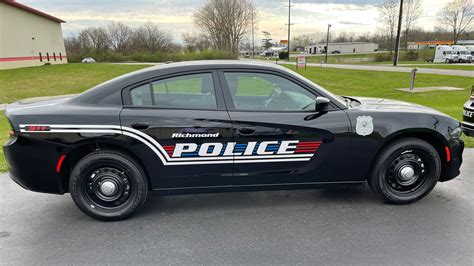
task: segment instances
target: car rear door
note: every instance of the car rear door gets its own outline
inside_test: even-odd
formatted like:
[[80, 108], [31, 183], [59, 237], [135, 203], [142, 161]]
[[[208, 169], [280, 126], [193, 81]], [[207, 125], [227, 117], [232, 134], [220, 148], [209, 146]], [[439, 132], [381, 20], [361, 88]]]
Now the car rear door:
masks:
[[[146, 158], [144, 162], [150, 169], [151, 182], [154, 189], [212, 186], [226, 186], [232, 184], [232, 156], [216, 160], [216, 151], [233, 139], [230, 119], [225, 107], [221, 88], [215, 71], [199, 71], [182, 73], [161, 77], [155, 80], [147, 81], [124, 90], [124, 108], [121, 114], [121, 122], [124, 134], [128, 134], [135, 139], [132, 146]], [[203, 155], [201, 151], [204, 143], [212, 143], [207, 145]]]
[[328, 112], [314, 113], [315, 99], [319, 95], [300, 81], [278, 72], [250, 70], [252, 71], [221, 70], [219, 74], [233, 127], [233, 132], [235, 144], [234, 155], [234, 185], [295, 184], [321, 182], [337, 182], [350, 178], [349, 159], [351, 142], [350, 135], [350, 122], [345, 111], [333, 106]]

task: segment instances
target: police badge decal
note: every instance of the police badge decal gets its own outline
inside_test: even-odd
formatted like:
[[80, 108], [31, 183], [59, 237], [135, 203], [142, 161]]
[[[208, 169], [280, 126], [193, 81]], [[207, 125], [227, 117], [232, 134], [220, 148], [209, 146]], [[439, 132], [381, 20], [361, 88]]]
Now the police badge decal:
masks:
[[374, 129], [373, 122], [373, 118], [370, 116], [358, 116], [357, 119], [356, 128], [356, 132], [358, 135], [365, 136], [372, 134], [372, 133]]

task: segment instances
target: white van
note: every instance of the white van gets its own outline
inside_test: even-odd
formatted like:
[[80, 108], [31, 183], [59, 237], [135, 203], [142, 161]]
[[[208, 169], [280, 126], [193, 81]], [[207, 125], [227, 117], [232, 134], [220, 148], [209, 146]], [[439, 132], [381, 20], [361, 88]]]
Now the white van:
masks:
[[451, 46], [443, 45], [441, 45], [436, 47], [435, 57], [434, 58], [433, 62], [436, 63], [456, 63], [460, 60], [457, 54], [455, 54]]
[[471, 63], [472, 59], [472, 56], [470, 52], [469, 54], [465, 46], [457, 45], [453, 45], [452, 48], [454, 52], [458, 55], [459, 61], [461, 63]]

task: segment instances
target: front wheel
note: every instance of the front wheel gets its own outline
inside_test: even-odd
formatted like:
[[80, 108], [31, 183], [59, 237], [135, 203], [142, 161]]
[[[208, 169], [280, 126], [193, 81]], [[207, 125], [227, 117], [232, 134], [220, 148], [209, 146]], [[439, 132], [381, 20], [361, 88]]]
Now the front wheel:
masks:
[[423, 140], [412, 138], [397, 141], [384, 148], [376, 162], [368, 181], [371, 188], [374, 192], [388, 203], [399, 204], [408, 204], [419, 200], [428, 194], [435, 186], [441, 174], [441, 160], [439, 155], [435, 148]]
[[121, 220], [129, 217], [140, 207], [144, 204], [147, 196], [148, 186], [144, 173], [140, 166], [130, 157], [120, 152], [112, 151], [96, 151], [87, 155], [76, 164], [71, 174], [69, 185], [70, 192], [73, 200], [79, 209], [89, 216], [96, 219], [106, 221]]

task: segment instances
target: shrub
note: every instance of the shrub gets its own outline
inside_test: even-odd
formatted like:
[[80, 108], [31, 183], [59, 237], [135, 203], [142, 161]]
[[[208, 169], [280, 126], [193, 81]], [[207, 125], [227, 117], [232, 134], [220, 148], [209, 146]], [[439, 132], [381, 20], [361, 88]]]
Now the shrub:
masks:
[[279, 52], [279, 59], [282, 60], [287, 60], [289, 57], [289, 52], [283, 51], [281, 52]]
[[377, 53], [374, 58], [375, 62], [383, 62], [390, 61], [394, 58], [393, 57], [390, 53]]
[[418, 59], [418, 54], [419, 56], [418, 52], [413, 51], [409, 51], [407, 52], [402, 54], [401, 59], [405, 61], [417, 61]]

